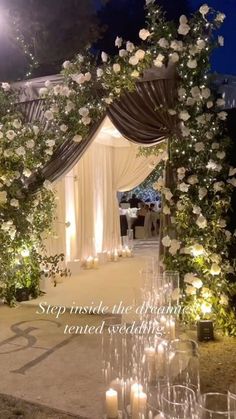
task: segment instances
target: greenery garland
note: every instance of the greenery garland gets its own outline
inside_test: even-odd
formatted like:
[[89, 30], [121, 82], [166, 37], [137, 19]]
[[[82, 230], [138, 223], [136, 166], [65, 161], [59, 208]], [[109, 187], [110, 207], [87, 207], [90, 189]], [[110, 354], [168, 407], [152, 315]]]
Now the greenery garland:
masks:
[[[174, 109], [168, 109], [169, 114], [179, 119], [180, 135], [169, 138], [169, 162], [177, 183], [170, 189], [161, 177], [155, 186], [165, 197], [163, 213], [171, 217], [172, 227], [165, 230], [162, 242], [166, 250], [163, 263], [168, 270], [179, 270], [186, 304], [190, 307], [188, 318], [195, 321], [200, 318], [213, 317], [223, 331], [232, 335], [236, 333], [235, 314], [230, 304], [235, 288], [228, 280], [228, 275], [235, 272], [233, 261], [229, 261], [229, 245], [234, 239], [233, 235], [227, 228], [227, 217], [230, 207], [230, 196], [236, 184], [236, 170], [227, 164], [226, 155], [231, 141], [223, 136], [223, 122], [228, 115], [219, 108], [225, 104], [222, 99], [215, 100], [209, 86], [208, 76], [210, 52], [218, 45], [223, 45], [223, 37], [215, 38], [215, 30], [219, 28], [225, 17], [222, 13], [216, 12], [205, 4], [189, 21], [185, 15], [180, 17], [179, 26], [165, 20], [165, 16], [153, 0], [146, 0], [147, 16], [147, 27], [140, 30], [139, 35], [142, 41], [141, 47], [117, 37], [115, 43], [119, 50], [118, 56], [113, 59], [103, 52], [101, 56], [101, 65], [97, 67], [92, 56], [78, 55], [73, 62], [65, 61], [62, 72], [63, 83], [54, 87], [48, 80], [40, 93], [47, 98], [48, 107], [44, 115], [51, 125], [46, 133], [38, 126], [39, 131], [21, 121], [14, 127], [15, 118], [10, 111], [5, 118], [2, 137], [5, 142], [1, 155], [3, 166], [1, 177], [5, 179], [1, 189], [1, 231], [0, 242], [5, 244], [7, 257], [1, 271], [6, 275], [2, 281], [2, 289], [16, 286], [19, 273], [17, 255], [21, 252], [20, 262], [23, 267], [32, 261], [41, 241], [42, 223], [48, 226], [52, 220], [53, 202], [50, 183], [46, 180], [38, 198], [28, 195], [25, 189], [25, 178], [29, 173], [25, 169], [40, 173], [40, 169], [58, 145], [68, 137], [77, 143], [86, 138], [91, 126], [103, 116], [107, 107], [124, 92], [133, 91], [137, 80], [145, 70], [153, 66], [161, 68], [173, 62], [179, 76], [178, 101]], [[34, 154], [23, 146], [28, 141], [34, 141], [36, 146]], [[24, 256], [24, 247], [30, 250], [30, 256]], [[14, 131], [14, 138], [9, 139], [8, 131]], [[15, 149], [24, 147], [24, 156], [22, 148], [18, 157]], [[161, 149], [163, 160], [167, 158], [165, 150]], [[157, 148], [151, 148], [149, 153], [157, 153]], [[22, 269], [21, 281], [27, 277]], [[19, 215], [21, 222], [16, 222]], [[26, 229], [23, 220], [27, 221]], [[20, 165], [20, 170], [15, 167]]]

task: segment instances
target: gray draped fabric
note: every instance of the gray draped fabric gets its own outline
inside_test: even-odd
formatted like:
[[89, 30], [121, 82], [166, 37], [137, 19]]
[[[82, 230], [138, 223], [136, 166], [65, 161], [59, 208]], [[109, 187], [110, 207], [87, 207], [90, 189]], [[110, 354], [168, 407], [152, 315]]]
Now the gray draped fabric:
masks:
[[[173, 134], [178, 134], [177, 117], [169, 114], [168, 110], [174, 107], [176, 100], [176, 81], [175, 70], [173, 66], [168, 66], [167, 68], [161, 69], [150, 69], [145, 72], [142, 80], [136, 83], [136, 90], [125, 94], [108, 108], [107, 113], [115, 126], [125, 138], [137, 144], [150, 145], [154, 145]], [[78, 144], [74, 143], [72, 140], [68, 140], [58, 147], [50, 160], [41, 171], [40, 176], [35, 174], [29, 180], [28, 186], [31, 191], [35, 191], [42, 183], [46, 178], [52, 182], [55, 181], [67, 173], [80, 159], [92, 141], [104, 117], [92, 127], [88, 137]], [[44, 124], [43, 107], [43, 99], [36, 99], [29, 101], [24, 100], [17, 105], [30, 122], [38, 120]], [[42, 87], [42, 79], [27, 83], [28, 89], [30, 86], [30, 98], [35, 97], [38, 87]], [[24, 85], [22, 87], [17, 84], [17, 89], [21, 89], [24, 98], [27, 92]], [[51, 78], [53, 84], [60, 82], [60, 76], [55, 76], [55, 81]]]
[[111, 105], [107, 112], [115, 127], [120, 131], [123, 136], [129, 140], [139, 144], [156, 144], [171, 135], [178, 133], [177, 119], [176, 116], [170, 115], [168, 112], [169, 109], [173, 108], [176, 100], [176, 79], [160, 79], [151, 81], [138, 82], [136, 86], [136, 91], [123, 95], [120, 100]]

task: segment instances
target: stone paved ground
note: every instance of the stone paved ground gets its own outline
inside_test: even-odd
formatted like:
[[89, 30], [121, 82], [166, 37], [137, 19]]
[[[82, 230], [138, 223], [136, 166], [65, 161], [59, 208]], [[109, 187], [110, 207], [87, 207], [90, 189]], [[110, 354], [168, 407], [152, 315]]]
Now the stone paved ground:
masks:
[[[5, 306], [0, 306], [0, 365], [1, 377], [0, 384], [0, 419], [68, 419], [72, 418], [89, 419], [102, 419], [102, 400], [104, 392], [104, 386], [101, 371], [101, 337], [95, 335], [69, 336], [63, 334], [65, 324], [98, 325], [105, 319], [99, 316], [70, 316], [66, 314], [57, 320], [51, 315], [43, 317], [36, 313], [36, 307], [20, 307], [11, 309]], [[200, 344], [201, 363], [200, 361], [201, 383], [203, 391], [226, 391], [230, 384], [236, 380], [236, 339], [224, 338], [219, 338], [214, 342]], [[190, 333], [189, 337], [196, 338], [196, 333]], [[6, 397], [1, 394], [11, 395], [13, 398]]]

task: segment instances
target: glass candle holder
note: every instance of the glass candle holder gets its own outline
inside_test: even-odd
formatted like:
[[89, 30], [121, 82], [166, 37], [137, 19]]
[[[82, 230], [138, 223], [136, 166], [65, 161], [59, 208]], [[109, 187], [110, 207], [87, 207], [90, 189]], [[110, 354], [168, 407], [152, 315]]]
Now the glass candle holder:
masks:
[[200, 396], [197, 404], [197, 408], [198, 418], [201, 419], [236, 419], [236, 410], [232, 410], [229, 403], [229, 399], [227, 394], [221, 393], [205, 393]]
[[169, 386], [163, 389], [161, 400], [161, 409], [162, 413], [166, 419], [195, 419], [196, 409], [196, 399], [194, 391], [185, 386], [177, 385]]
[[195, 341], [191, 340], [186, 340], [177, 339], [170, 341], [168, 351], [168, 381], [169, 385], [173, 385], [177, 384], [185, 386], [194, 390], [196, 394], [199, 394], [200, 388], [199, 366], [199, 362], [198, 345]]
[[[228, 392], [228, 397], [229, 409], [235, 411], [236, 411], [236, 383], [234, 383], [230, 385]], [[235, 418], [236, 419], [236, 415]]]

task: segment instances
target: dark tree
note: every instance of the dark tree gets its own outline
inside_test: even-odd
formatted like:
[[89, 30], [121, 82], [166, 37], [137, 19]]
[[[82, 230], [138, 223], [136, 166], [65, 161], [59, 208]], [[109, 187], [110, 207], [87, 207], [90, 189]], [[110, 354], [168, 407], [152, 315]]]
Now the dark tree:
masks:
[[1, 78], [8, 78], [13, 73], [17, 78], [23, 75], [27, 62], [23, 56], [18, 43], [17, 45], [15, 29], [12, 23], [14, 18], [31, 51], [39, 62], [39, 66], [34, 75], [42, 75], [55, 73], [59, 71], [62, 63], [65, 59], [70, 59], [88, 44], [92, 44], [99, 37], [99, 30], [95, 7], [92, 0], [0, 0], [1, 8], [5, 10], [5, 16], [8, 16], [8, 27], [6, 32], [2, 41], [1, 53], [2, 57], [0, 67], [0, 74]]

